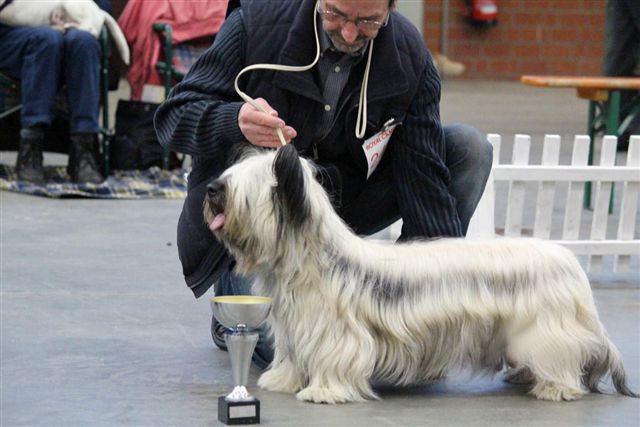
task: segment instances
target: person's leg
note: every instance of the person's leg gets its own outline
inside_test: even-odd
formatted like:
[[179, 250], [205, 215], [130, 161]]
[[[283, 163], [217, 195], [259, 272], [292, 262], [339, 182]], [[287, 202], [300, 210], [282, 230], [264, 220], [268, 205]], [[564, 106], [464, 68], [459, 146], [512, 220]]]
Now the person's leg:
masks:
[[70, 113], [70, 130], [71, 134], [82, 133], [96, 133], [100, 131], [98, 120], [100, 92], [100, 60], [101, 50], [98, 40], [88, 32], [71, 28], [64, 36], [64, 61], [63, 68]]
[[21, 98], [22, 103], [21, 124], [24, 129], [37, 125], [49, 125], [53, 120], [57, 92], [60, 82], [60, 74], [63, 46], [62, 33], [47, 27], [0, 27], [0, 46], [3, 52], [0, 56], [0, 71], [20, 80]]
[[[632, 76], [640, 58], [640, 3], [636, 0], [607, 0], [605, 15], [605, 46], [603, 71], [605, 76], [622, 77]], [[640, 91], [621, 91], [620, 105], [621, 109], [621, 117], [625, 117], [629, 112], [632, 106], [632, 100]], [[640, 117], [636, 117], [632, 122], [626, 132], [620, 136], [618, 148], [624, 150], [628, 145], [629, 135], [640, 131]]]
[[[473, 127], [463, 124], [443, 125], [446, 148], [446, 164], [449, 169], [451, 177], [449, 191], [456, 201], [456, 207], [463, 233], [467, 231], [470, 220], [481, 197], [492, 166], [492, 147], [483, 134]], [[341, 214], [343, 218], [358, 235], [370, 235], [385, 228], [400, 218], [399, 207], [396, 199], [391, 166], [387, 163], [382, 170], [375, 172], [355, 201], [347, 205]]]
[[104, 180], [99, 171], [97, 158], [98, 150], [97, 146], [99, 129], [98, 116], [99, 112], [100, 56], [100, 46], [96, 38], [86, 31], [71, 29], [64, 35], [64, 78], [66, 85], [68, 102], [70, 113], [70, 127], [71, 141], [68, 171], [73, 181], [98, 183]]
[[639, 37], [640, 31], [640, 3], [635, 0], [608, 0], [606, 7], [605, 20], [605, 43], [604, 72], [606, 76], [631, 76], [637, 62], [640, 45]]
[[[232, 273], [233, 263], [228, 270], [222, 273], [215, 285], [215, 296], [228, 295], [252, 295], [251, 288], [251, 279], [238, 276]], [[259, 337], [252, 359], [255, 365], [264, 370], [272, 361], [274, 352], [273, 347], [273, 337], [269, 334], [267, 325], [263, 325], [257, 330]], [[220, 348], [226, 350], [226, 345], [223, 334], [227, 332], [213, 316], [212, 321], [212, 336], [215, 344]]]
[[0, 70], [9, 75], [20, 80], [21, 98], [22, 104], [20, 142], [16, 168], [20, 180], [40, 183], [44, 181], [44, 170], [42, 166], [42, 154], [45, 130], [53, 120], [55, 109], [56, 96], [58, 88], [63, 46], [61, 33], [46, 27], [11, 27], [1, 26], [0, 31], [0, 49], [3, 53], [0, 57]]
[[471, 218], [483, 193], [492, 166], [493, 154], [493, 149], [486, 136], [473, 127], [465, 124], [455, 124], [443, 126], [446, 145], [446, 164], [450, 171], [451, 179], [449, 186], [449, 191], [456, 201], [456, 207], [460, 220], [463, 233], [466, 234]]

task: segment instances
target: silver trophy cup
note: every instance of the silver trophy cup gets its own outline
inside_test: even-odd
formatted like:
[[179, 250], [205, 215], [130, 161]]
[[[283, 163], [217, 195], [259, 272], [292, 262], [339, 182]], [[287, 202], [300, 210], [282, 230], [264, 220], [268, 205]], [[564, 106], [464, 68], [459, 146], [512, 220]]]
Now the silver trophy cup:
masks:
[[258, 334], [254, 330], [266, 320], [271, 308], [271, 298], [255, 296], [240, 295], [236, 296], [218, 296], [210, 299], [211, 308], [216, 319], [232, 332], [225, 335], [225, 339], [231, 362], [234, 383], [234, 387], [231, 393], [218, 399], [218, 419], [225, 424], [256, 424], [260, 422], [260, 402], [248, 392], [246, 386], [248, 382], [251, 358], [258, 340]]

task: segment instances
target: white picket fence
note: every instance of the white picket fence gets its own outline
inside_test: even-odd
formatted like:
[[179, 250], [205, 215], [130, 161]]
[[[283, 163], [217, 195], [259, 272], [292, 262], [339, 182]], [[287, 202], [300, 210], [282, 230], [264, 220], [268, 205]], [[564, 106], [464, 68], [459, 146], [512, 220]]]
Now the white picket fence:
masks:
[[[640, 255], [640, 241], [635, 236], [638, 220], [638, 200], [640, 189], [640, 136], [633, 136], [630, 141], [625, 165], [616, 165], [616, 152], [617, 138], [609, 136], [603, 138], [599, 161], [594, 161], [595, 165], [588, 166], [589, 136], [575, 136], [571, 164], [559, 165], [561, 138], [556, 135], [545, 135], [541, 164], [529, 164], [531, 138], [527, 135], [515, 135], [511, 164], [501, 164], [499, 161], [502, 143], [500, 135], [492, 134], [487, 137], [494, 146], [494, 165], [483, 196], [472, 219], [468, 233], [468, 238], [491, 238], [497, 235], [512, 237], [527, 235], [554, 241], [569, 248], [577, 255], [587, 256], [587, 271], [592, 272], [602, 271], [604, 256], [613, 256], [613, 272], [629, 272], [631, 257]], [[593, 182], [592, 209], [586, 209], [582, 206], [586, 182]], [[615, 191], [613, 211], [609, 212], [611, 194]], [[497, 191], [507, 191], [505, 203], [501, 203], [505, 198], [497, 196]], [[563, 217], [562, 224], [554, 224], [554, 220]]]
[[[640, 241], [637, 237], [640, 184], [640, 136], [632, 136], [624, 164], [616, 165], [616, 152], [617, 138], [609, 136], [603, 138], [599, 161], [594, 161], [595, 165], [588, 165], [589, 136], [575, 136], [570, 164], [560, 164], [561, 137], [554, 135], [544, 136], [541, 164], [530, 164], [531, 137], [527, 135], [515, 135], [511, 163], [500, 164], [502, 141], [501, 135], [491, 134], [487, 137], [494, 147], [494, 164], [484, 193], [469, 226], [467, 238], [484, 238], [530, 236], [550, 240], [569, 248], [584, 261], [588, 272], [629, 273], [639, 276]], [[373, 238], [395, 240], [399, 236], [402, 225], [400, 220]], [[591, 182], [593, 190], [592, 208], [586, 209], [583, 205], [585, 182]], [[613, 211], [609, 213], [610, 199], [613, 192]]]

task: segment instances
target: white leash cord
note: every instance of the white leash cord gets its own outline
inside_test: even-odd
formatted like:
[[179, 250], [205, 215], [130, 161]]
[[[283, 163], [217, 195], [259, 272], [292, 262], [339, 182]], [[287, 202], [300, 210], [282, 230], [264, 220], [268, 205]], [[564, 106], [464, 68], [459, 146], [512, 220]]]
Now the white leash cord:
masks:
[[371, 62], [373, 47], [373, 38], [370, 42], [368, 57], [362, 83], [357, 117], [356, 130], [355, 132], [356, 138], [361, 139], [364, 137], [366, 131], [367, 117], [367, 95], [368, 81]]
[[[315, 66], [319, 59], [320, 55], [320, 46], [317, 28], [317, 14], [314, 7], [314, 31], [316, 46], [316, 56], [312, 63], [306, 66], [290, 66], [274, 64], [253, 64], [242, 69], [235, 78], [234, 87], [239, 96], [246, 102], [258, 110], [267, 113], [263, 107], [256, 103], [254, 99], [249, 96], [239, 88], [238, 83], [240, 76], [246, 72], [258, 69], [269, 69], [278, 71], [299, 72], [306, 71]], [[356, 138], [363, 139], [366, 129], [367, 108], [366, 103], [367, 99], [366, 94], [373, 47], [373, 39], [370, 41], [369, 52], [361, 89], [356, 128]], [[287, 145], [281, 128], [277, 128], [276, 131], [282, 146]]]
[[[269, 69], [279, 71], [300, 72], [309, 70], [316, 64], [320, 56], [320, 48], [317, 27], [317, 14], [314, 8], [314, 32], [316, 44], [316, 56], [312, 63], [306, 66], [291, 66], [272, 64], [256, 64], [245, 67], [240, 71], [236, 77], [234, 84], [235, 89], [238, 94], [243, 100], [251, 105], [258, 110], [266, 113], [265, 109], [254, 101], [255, 100], [239, 89], [238, 82], [241, 75], [248, 71], [259, 69]], [[277, 128], [276, 131], [282, 146], [287, 145], [281, 128]]]

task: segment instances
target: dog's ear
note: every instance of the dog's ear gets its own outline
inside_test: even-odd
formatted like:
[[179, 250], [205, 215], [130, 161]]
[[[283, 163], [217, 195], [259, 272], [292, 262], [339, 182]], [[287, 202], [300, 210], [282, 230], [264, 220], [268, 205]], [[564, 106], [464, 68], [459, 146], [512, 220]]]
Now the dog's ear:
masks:
[[278, 149], [273, 165], [273, 170], [277, 183], [275, 189], [275, 197], [283, 212], [285, 222], [291, 225], [299, 225], [303, 224], [310, 214], [310, 207], [305, 186], [304, 174], [303, 167], [296, 149], [292, 144], [288, 144]]

